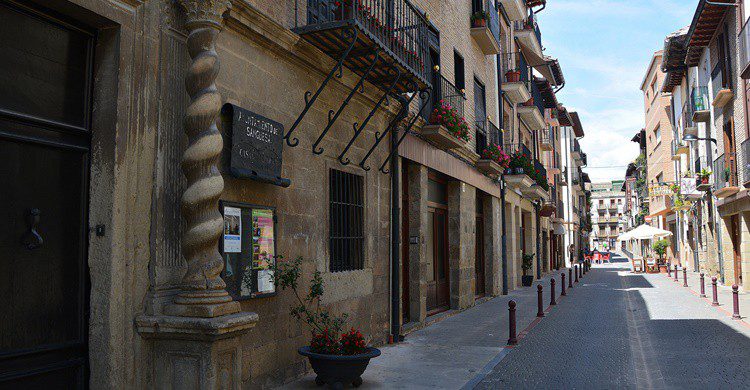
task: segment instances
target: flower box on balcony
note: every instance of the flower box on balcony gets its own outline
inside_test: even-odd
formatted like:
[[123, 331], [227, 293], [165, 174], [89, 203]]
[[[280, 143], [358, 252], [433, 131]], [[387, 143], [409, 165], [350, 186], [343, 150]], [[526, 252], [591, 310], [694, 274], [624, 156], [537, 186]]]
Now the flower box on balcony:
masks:
[[477, 162], [476, 165], [478, 169], [488, 175], [496, 176], [503, 172], [504, 169], [508, 168], [510, 157], [502, 149], [499, 145], [491, 142], [483, 150], [480, 158]]
[[521, 187], [521, 192], [525, 195], [534, 199], [547, 200], [549, 195], [547, 191], [543, 188], [537, 184], [533, 184], [535, 185], [529, 186]]
[[471, 35], [478, 45], [483, 53], [486, 55], [495, 55], [501, 53], [499, 42], [495, 38], [490, 28], [485, 25], [483, 26], [477, 26], [471, 28]]
[[480, 158], [477, 162], [476, 166], [479, 170], [488, 175], [496, 176], [503, 172], [503, 167], [496, 162], [490, 159]]
[[535, 181], [529, 176], [525, 173], [524, 169], [520, 168], [516, 168], [512, 169], [510, 168], [506, 170], [505, 177], [505, 182], [513, 188], [526, 188], [530, 187], [535, 184]]
[[437, 124], [428, 124], [423, 127], [421, 132], [424, 137], [438, 144], [448, 150], [456, 149], [467, 146], [467, 142], [451, 134], [444, 126]]
[[556, 205], [552, 203], [548, 203], [546, 202], [541, 206], [540, 211], [540, 216], [543, 217], [549, 217], [553, 215], [555, 213], [556, 209]]

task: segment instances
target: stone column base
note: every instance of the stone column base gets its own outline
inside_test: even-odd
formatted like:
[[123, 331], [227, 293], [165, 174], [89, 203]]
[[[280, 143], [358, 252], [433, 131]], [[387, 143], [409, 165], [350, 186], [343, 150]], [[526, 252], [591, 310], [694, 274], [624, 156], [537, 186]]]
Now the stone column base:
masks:
[[153, 378], [152, 389], [241, 389], [241, 362], [242, 358], [240, 337], [257, 323], [258, 317], [257, 313], [241, 312], [213, 318], [202, 318], [159, 315], [151, 316], [141, 316], [136, 319], [136, 324], [139, 334], [152, 343]]

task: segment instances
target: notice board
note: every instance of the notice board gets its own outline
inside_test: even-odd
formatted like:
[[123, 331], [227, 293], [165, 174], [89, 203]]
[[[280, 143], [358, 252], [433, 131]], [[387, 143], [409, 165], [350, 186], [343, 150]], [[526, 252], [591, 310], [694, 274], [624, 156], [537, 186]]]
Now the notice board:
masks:
[[276, 294], [275, 286], [273, 282], [273, 268], [275, 264], [276, 248], [276, 216], [274, 207], [263, 206], [237, 202], [221, 201], [220, 207], [224, 218], [224, 233], [220, 242], [220, 251], [224, 260], [224, 269], [221, 275], [227, 285], [227, 290], [234, 298], [238, 300], [271, 296]]

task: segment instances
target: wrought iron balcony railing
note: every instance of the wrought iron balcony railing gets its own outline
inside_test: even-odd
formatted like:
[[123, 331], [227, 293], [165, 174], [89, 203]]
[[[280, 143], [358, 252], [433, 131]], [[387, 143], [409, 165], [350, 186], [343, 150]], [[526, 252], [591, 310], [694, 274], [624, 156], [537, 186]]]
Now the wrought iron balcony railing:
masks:
[[704, 168], [708, 169], [712, 169], [711, 165], [708, 162], [707, 158], [704, 156], [699, 156], [701, 157], [697, 157], [694, 161], [694, 172], [696, 175], [701, 172]]
[[737, 179], [736, 158], [735, 153], [725, 153], [718, 157], [714, 162], [714, 167], [713, 171], [715, 188], [716, 190], [730, 186], [737, 186]]
[[741, 31], [739, 35], [739, 68], [740, 74], [743, 79], [750, 79], [750, 28], [747, 27], [750, 23], [746, 22]]
[[441, 74], [436, 77], [436, 82], [433, 86], [432, 94], [430, 96], [430, 103], [425, 105], [425, 108], [422, 113], [425, 120], [429, 118], [430, 113], [436, 108], [440, 107], [441, 101], [445, 104], [455, 109], [459, 117], [464, 117], [464, 108], [466, 99], [464, 91], [459, 89]]
[[743, 162], [741, 183], [745, 184], [750, 182], [750, 139], [744, 141], [741, 145], [742, 160]]
[[713, 97], [715, 100], [720, 91], [724, 89], [732, 90], [731, 75], [725, 75], [723, 70], [724, 68], [724, 63], [720, 60], [714, 67], [711, 73], [712, 83], [712, 89]]
[[500, 27], [499, 14], [497, 9], [495, 6], [496, 1], [486, 0], [472, 0], [472, 15], [479, 13], [485, 13], [488, 17], [486, 24], [495, 40], [499, 43], [500, 41]]
[[699, 86], [697, 87], [693, 87], [691, 93], [691, 97], [690, 99], [692, 104], [691, 109], [692, 113], [699, 111], [705, 111], [709, 110], [710, 104], [709, 99], [708, 88], [705, 86]]
[[408, 0], [307, 0], [307, 25], [294, 29], [303, 37], [335, 59], [340, 58], [350, 44], [354, 47], [346, 53], [344, 65], [359, 74], [364, 74], [367, 70], [376, 50], [382, 53], [379, 57], [387, 59], [379, 61], [368, 74], [367, 79], [377, 86], [387, 86], [396, 76], [391, 65], [396, 65], [401, 74], [396, 90], [399, 92], [412, 91], [427, 85], [427, 75], [428, 23], [424, 15]]
[[485, 148], [491, 143], [499, 145], [500, 143], [500, 130], [489, 120], [475, 122], [475, 127], [476, 153], [481, 156]]
[[524, 154], [530, 158], [533, 157], [530, 150], [525, 144], [521, 143], [504, 143], [502, 146], [504, 152], [510, 155], [519, 151], [520, 151]]

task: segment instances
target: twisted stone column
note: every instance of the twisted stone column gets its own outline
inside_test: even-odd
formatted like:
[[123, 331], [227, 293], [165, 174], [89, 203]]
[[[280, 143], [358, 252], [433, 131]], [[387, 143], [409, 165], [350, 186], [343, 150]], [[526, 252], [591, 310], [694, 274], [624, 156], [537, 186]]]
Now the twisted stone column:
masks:
[[218, 168], [223, 142], [216, 124], [220, 112], [221, 97], [217, 90], [215, 83], [220, 67], [218, 55], [215, 50], [215, 40], [222, 28], [222, 14], [230, 8], [229, 0], [177, 0], [186, 12], [188, 36], [187, 45], [192, 60], [184, 83], [191, 100], [187, 109], [184, 126], [189, 143], [182, 160], [182, 170], [187, 180], [187, 187], [182, 196], [182, 215], [186, 223], [182, 238], [182, 251], [187, 263], [187, 271], [182, 282], [182, 291], [175, 299], [175, 304], [167, 308], [167, 314], [196, 317], [213, 317], [239, 312], [239, 303], [233, 301], [225, 289], [226, 285], [220, 276], [224, 263], [218, 249], [218, 243], [223, 232], [223, 219], [218, 210], [218, 202], [225, 184]]

